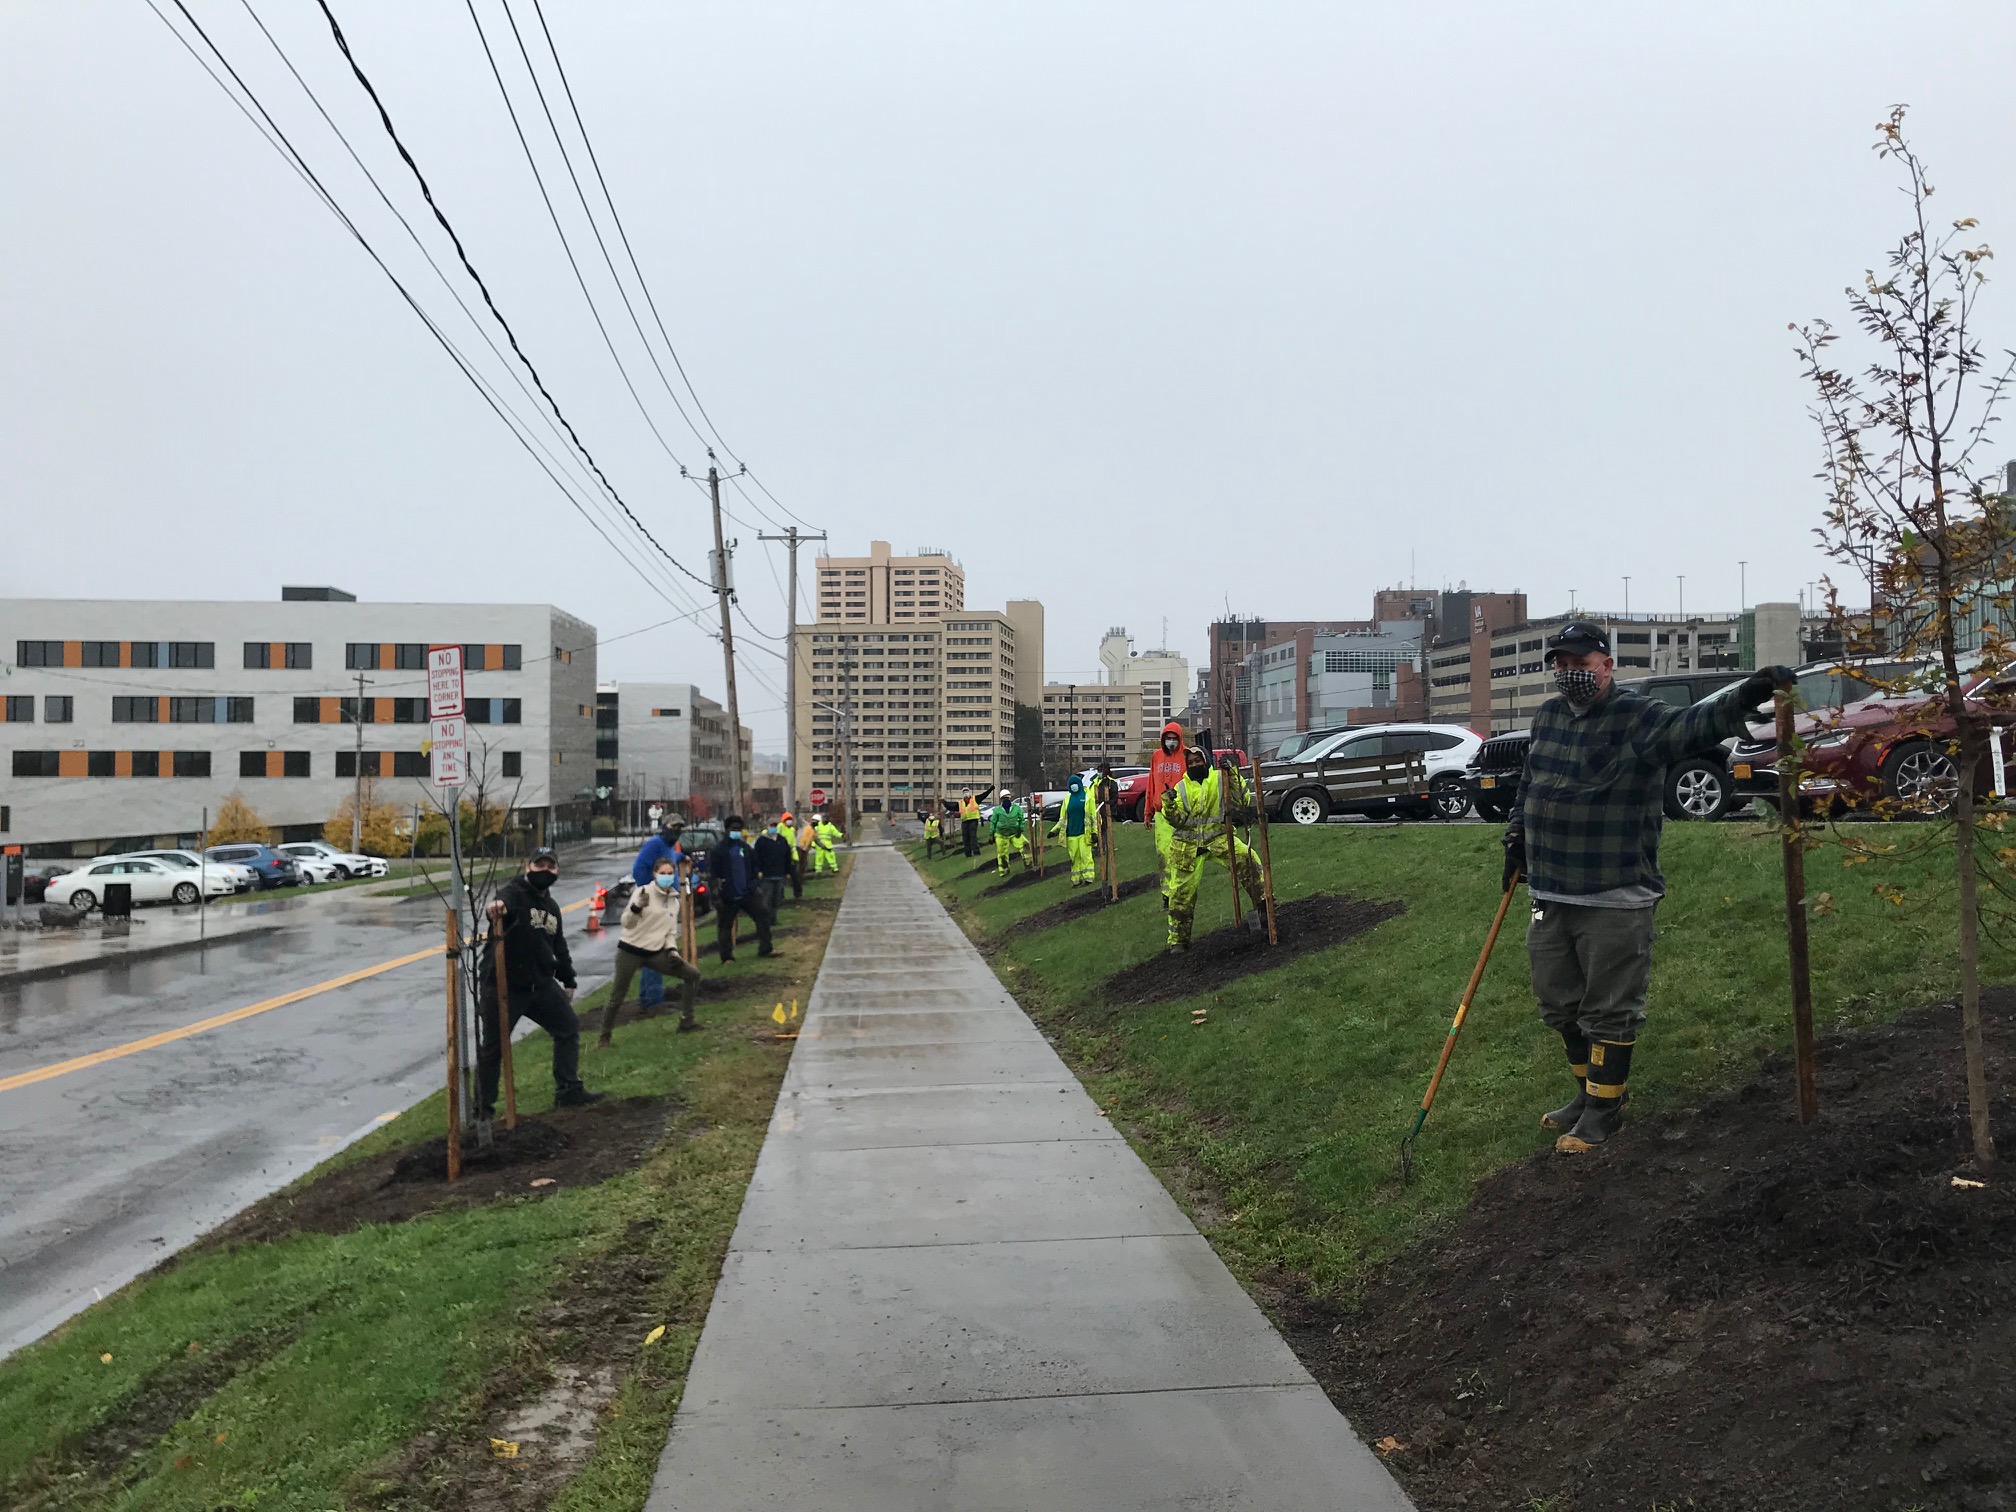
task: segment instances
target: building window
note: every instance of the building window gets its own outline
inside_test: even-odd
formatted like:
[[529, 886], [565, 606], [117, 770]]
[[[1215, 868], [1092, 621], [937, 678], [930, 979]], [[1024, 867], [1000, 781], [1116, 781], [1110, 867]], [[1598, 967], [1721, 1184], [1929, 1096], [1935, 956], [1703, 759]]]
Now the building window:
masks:
[[117, 641], [86, 641], [81, 646], [81, 664], [86, 667], [103, 668], [116, 668], [122, 665], [121, 651], [122, 643]]
[[311, 774], [311, 753], [304, 751], [289, 751], [282, 753], [282, 776], [286, 778], [308, 778]]
[[429, 771], [428, 758], [418, 751], [398, 751], [393, 753], [393, 777], [421, 778], [427, 776]]
[[214, 669], [214, 643], [204, 642], [170, 642], [168, 646], [168, 664], [171, 668], [186, 669]]
[[293, 702], [293, 723], [320, 723], [322, 700], [317, 697], [294, 697]]
[[393, 722], [409, 724], [427, 723], [429, 718], [427, 700], [423, 698], [401, 698], [393, 700]]
[[74, 698], [69, 695], [47, 695], [44, 699], [44, 721], [50, 723], [67, 723], [74, 721]]
[[377, 670], [379, 666], [379, 643], [346, 643], [346, 670]]
[[490, 670], [486, 664], [486, 646], [481, 644], [465, 644], [463, 648], [464, 671]]
[[272, 642], [243, 642], [243, 664], [245, 669], [250, 670], [270, 669]]
[[[16, 663], [23, 667], [61, 667], [63, 663], [63, 641], [17, 641]], [[23, 775], [17, 771], [15, 775]]]
[[240, 751], [239, 776], [243, 778], [264, 778], [267, 772], [266, 751]]
[[55, 751], [16, 750], [12, 754], [12, 776], [18, 778], [56, 777], [59, 770], [59, 753]]
[[[351, 750], [340, 750], [335, 753], [335, 775], [339, 778], [355, 778], [358, 774], [358, 753]], [[370, 774], [375, 775], [375, 753], [365, 753], [367, 764], [370, 770]]]
[[170, 722], [183, 723], [206, 722], [217, 722], [218, 700], [211, 697], [173, 697], [168, 700]]
[[116, 723], [159, 722], [160, 699], [152, 696], [113, 696], [112, 720]]
[[522, 753], [517, 751], [508, 751], [500, 753], [500, 773], [504, 778], [519, 778], [522, 774]]
[[113, 777], [117, 775], [117, 753], [109, 750], [101, 751], [96, 750], [87, 752], [86, 775], [90, 777]]
[[502, 699], [474, 699], [466, 701], [466, 720], [472, 724], [517, 724], [521, 722], [522, 700], [514, 698]]
[[619, 759], [618, 741], [614, 739], [598, 739], [595, 752], [598, 761], [614, 761]]
[[427, 646], [421, 643], [397, 643], [394, 648], [394, 664], [396, 670], [427, 670]]
[[33, 722], [35, 717], [35, 704], [33, 695], [10, 695], [5, 698], [4, 709], [5, 720], [10, 723], [24, 723]]
[[154, 778], [159, 776], [159, 751], [136, 751], [131, 753], [130, 768], [132, 776], [138, 778]]
[[207, 751], [174, 751], [172, 755], [172, 775], [179, 778], [207, 778], [211, 776], [211, 753]]

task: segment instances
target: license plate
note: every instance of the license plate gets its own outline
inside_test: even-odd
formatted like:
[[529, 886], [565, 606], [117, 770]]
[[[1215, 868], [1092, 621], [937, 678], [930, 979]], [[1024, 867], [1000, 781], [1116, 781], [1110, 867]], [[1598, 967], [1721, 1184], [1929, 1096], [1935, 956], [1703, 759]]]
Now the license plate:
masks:
[[1752, 766], [1746, 763], [1734, 764], [1733, 773], [1736, 779], [1743, 781], [1752, 777]]
[[1480, 788], [1495, 788], [1497, 784], [1497, 778], [1489, 776], [1483, 776], [1478, 779], [1478, 784]]

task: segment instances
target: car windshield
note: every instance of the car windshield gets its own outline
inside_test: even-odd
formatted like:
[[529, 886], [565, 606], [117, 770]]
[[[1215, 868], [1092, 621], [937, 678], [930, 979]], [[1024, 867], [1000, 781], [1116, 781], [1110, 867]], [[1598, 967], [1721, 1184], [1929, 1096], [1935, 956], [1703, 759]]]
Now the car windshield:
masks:
[[1871, 663], [1853, 668], [1822, 667], [1800, 674], [1796, 683], [1799, 705], [1806, 709], [1837, 708], [1873, 697], [1884, 696], [1900, 692], [1902, 684], [1920, 670], [1922, 664], [1910, 662]]

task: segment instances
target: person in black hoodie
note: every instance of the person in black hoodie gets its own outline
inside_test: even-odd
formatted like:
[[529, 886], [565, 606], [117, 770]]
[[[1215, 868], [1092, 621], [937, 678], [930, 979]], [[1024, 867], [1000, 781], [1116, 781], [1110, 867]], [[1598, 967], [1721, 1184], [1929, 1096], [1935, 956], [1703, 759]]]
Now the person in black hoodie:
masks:
[[768, 909], [773, 923], [780, 914], [787, 884], [793, 879], [795, 867], [795, 848], [783, 834], [780, 825], [763, 826], [759, 815], [757, 837], [752, 846]]
[[600, 1101], [605, 1094], [588, 1092], [578, 1076], [579, 1022], [571, 1003], [577, 981], [558, 906], [550, 894], [559, 874], [556, 852], [544, 848], [534, 851], [522, 875], [505, 883], [488, 909], [490, 935], [481, 954], [478, 989], [479, 1114], [486, 1119], [494, 1114], [503, 1048], [499, 1037], [494, 950], [499, 939], [503, 943], [510, 1024], [528, 1017], [547, 1031], [551, 1039], [556, 1106], [578, 1106]]
[[716, 913], [719, 957], [723, 964], [732, 961], [738, 913], [746, 913], [756, 925], [760, 957], [774, 954], [770, 931], [771, 919], [762, 888], [756, 853], [744, 836], [742, 819], [737, 815], [729, 815], [725, 821], [726, 837], [710, 850], [708, 860], [710, 891]]

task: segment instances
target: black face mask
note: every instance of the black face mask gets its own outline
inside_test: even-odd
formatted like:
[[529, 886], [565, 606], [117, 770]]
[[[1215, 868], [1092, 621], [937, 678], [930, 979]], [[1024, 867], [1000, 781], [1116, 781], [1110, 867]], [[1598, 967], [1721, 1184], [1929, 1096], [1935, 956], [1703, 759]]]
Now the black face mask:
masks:
[[1579, 707], [1585, 706], [1594, 701], [1600, 691], [1595, 672], [1586, 669], [1556, 668], [1554, 678], [1557, 689], [1573, 704]]
[[1190, 780], [1201, 783], [1208, 774], [1209, 770], [1208, 764], [1198, 763], [1186, 768], [1186, 773]]
[[537, 870], [532, 870], [525, 873], [528, 884], [536, 890], [542, 892], [549, 890], [554, 884], [557, 879], [557, 874], [551, 871]]

